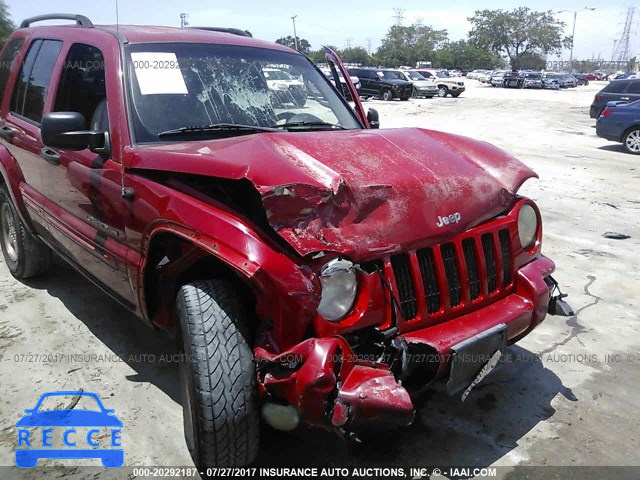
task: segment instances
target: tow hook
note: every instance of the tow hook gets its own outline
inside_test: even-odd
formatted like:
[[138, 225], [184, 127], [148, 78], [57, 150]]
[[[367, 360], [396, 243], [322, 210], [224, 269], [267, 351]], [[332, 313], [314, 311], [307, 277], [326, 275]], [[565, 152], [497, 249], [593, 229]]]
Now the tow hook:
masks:
[[[552, 276], [549, 276], [544, 279], [552, 288], [550, 294], [550, 298], [548, 306], [548, 314], [552, 315], [569, 317], [574, 315], [574, 312], [571, 306], [566, 302], [563, 299], [569, 295], [561, 293], [558, 283]], [[553, 294], [557, 291], [557, 295]]]

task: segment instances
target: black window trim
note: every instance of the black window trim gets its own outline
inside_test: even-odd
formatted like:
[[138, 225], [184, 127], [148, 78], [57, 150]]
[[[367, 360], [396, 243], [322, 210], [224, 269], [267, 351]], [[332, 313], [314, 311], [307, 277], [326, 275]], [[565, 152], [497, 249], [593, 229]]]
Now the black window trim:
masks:
[[[34, 61], [29, 72], [29, 77], [30, 77], [41, 49], [45, 41], [52, 41], [61, 43], [60, 51], [58, 53], [58, 57], [62, 52], [64, 47], [65, 41], [59, 38], [50, 38], [38, 37], [36, 38], [32, 38], [29, 42], [22, 61], [24, 65], [34, 43], [39, 42], [38, 49], [35, 55]], [[12, 110], [11, 109], [11, 99], [10, 97], [7, 115], [21, 120], [34, 126], [40, 127], [41, 123]], [[12, 98], [16, 88], [18, 78], [22, 72], [22, 67], [16, 77], [11, 94]], [[47, 95], [45, 96], [42, 115], [44, 115], [44, 107], [46, 103], [46, 99], [50, 92], [48, 88]], [[50, 87], [53, 79], [53, 75], [55, 71], [55, 63], [49, 83]], [[27, 89], [25, 91], [22, 108], [24, 109], [24, 105], [26, 102], [26, 95]]]
[[[12, 60], [12, 65], [20, 57], [21, 51], [24, 47], [26, 43], [26, 38], [21, 36], [14, 37], [10, 37], [2, 47], [0, 47], [1, 53], [4, 54], [7, 48], [13, 43], [18, 43], [18, 47]], [[8, 68], [7, 77], [5, 81], [4, 90], [0, 94], [0, 106], [4, 101], [5, 97], [9, 97], [8, 102], [10, 105], [10, 95], [6, 95], [9, 91], [12, 95], [13, 90], [8, 87], [14, 87], [10, 83], [12, 71]]]

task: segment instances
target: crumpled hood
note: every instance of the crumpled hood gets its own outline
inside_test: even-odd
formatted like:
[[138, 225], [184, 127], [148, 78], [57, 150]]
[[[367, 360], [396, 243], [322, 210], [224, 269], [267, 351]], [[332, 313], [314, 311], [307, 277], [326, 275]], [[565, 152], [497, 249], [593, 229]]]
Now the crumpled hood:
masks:
[[132, 163], [126, 167], [180, 172], [232, 179], [248, 179], [260, 194], [270, 226], [301, 255], [322, 251], [336, 251], [359, 261], [375, 258], [385, 254], [442, 242], [508, 209], [513, 203], [515, 193], [524, 181], [537, 175], [513, 156], [487, 143], [452, 134], [413, 128], [400, 129], [266, 133], [218, 140], [174, 143], [137, 148]]

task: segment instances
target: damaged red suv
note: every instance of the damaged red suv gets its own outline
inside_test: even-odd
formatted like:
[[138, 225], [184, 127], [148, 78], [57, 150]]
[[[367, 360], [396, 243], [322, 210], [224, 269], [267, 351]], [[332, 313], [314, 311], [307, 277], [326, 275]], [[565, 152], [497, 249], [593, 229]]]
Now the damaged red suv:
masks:
[[[46, 15], [25, 20], [6, 42], [0, 56], [0, 136], [0, 242], [8, 269], [21, 280], [47, 272], [53, 251], [146, 322], [175, 336], [185, 360], [181, 365], [185, 437], [196, 465], [246, 465], [257, 456], [260, 418], [276, 429], [291, 430], [304, 423], [351, 436], [369, 428], [407, 426], [414, 419], [413, 394], [434, 382], [445, 382], [450, 394], [466, 394], [497, 362], [507, 346], [525, 336], [550, 313], [570, 313], [551, 276], [555, 265], [541, 253], [541, 215], [533, 201], [517, 195], [518, 188], [536, 174], [512, 156], [488, 144], [460, 136], [416, 128], [379, 130], [376, 111], [365, 113], [350, 78], [334, 52], [326, 51], [333, 78], [346, 78], [354, 109], [308, 58], [284, 46], [257, 40], [240, 30], [96, 25], [82, 15]], [[75, 21], [75, 25], [33, 27], [34, 22], [59, 19]], [[267, 81], [264, 70], [287, 72], [288, 82]]]

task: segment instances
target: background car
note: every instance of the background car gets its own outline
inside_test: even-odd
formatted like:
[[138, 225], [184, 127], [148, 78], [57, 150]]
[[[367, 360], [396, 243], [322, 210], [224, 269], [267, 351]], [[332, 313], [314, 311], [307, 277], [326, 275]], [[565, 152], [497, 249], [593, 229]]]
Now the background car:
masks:
[[477, 80], [481, 83], [490, 83], [491, 76], [493, 75], [494, 71], [484, 71], [479, 74], [478, 73]]
[[589, 79], [587, 75], [579, 74], [573, 74], [574, 78], [576, 78], [578, 87], [579, 86], [582, 85], [588, 85], [589, 83]]
[[524, 88], [524, 77], [518, 72], [509, 71], [504, 73], [503, 80], [503, 88]]
[[523, 88], [543, 88], [542, 74], [535, 72], [522, 72], [523, 80]]
[[573, 88], [577, 86], [578, 82], [576, 78], [573, 75], [569, 74], [559, 74], [558, 79], [560, 83], [560, 87], [563, 88]]
[[615, 80], [607, 85], [595, 95], [594, 100], [590, 108], [590, 118], [598, 118], [606, 106], [608, 102], [615, 101], [633, 102], [640, 99], [640, 79], [630, 79], [628, 80]]
[[546, 74], [542, 75], [542, 88], [544, 89], [559, 90], [560, 88], [560, 82], [557, 76], [558, 75], [550, 74]]
[[413, 96], [416, 97], [432, 98], [439, 94], [438, 86], [432, 81], [426, 78], [416, 71], [404, 70], [400, 71], [407, 81], [411, 81], [413, 84]]
[[505, 70], [499, 70], [501, 71], [497, 71], [493, 72], [489, 80], [489, 83], [494, 87], [501, 87], [505, 84], [503, 83], [504, 79], [504, 75], [508, 72]]
[[398, 98], [401, 100], [408, 100], [413, 93], [413, 84], [405, 79], [403, 75], [398, 71], [383, 69], [361, 68], [352, 68], [348, 70], [350, 75], [356, 76], [360, 79], [361, 85], [361, 96], [377, 96], [383, 100], [388, 101]]
[[450, 94], [453, 97], [458, 97], [464, 92], [465, 88], [464, 81], [451, 77], [445, 72], [433, 69], [414, 69], [411, 71], [416, 71], [424, 77], [433, 81], [437, 84], [439, 97], [445, 97]]
[[[344, 77], [339, 71], [338, 75], [343, 96], [346, 100], [351, 101], [353, 100]], [[359, 93], [361, 88], [361, 83], [358, 77], [350, 75], [350, 79], [358, 91]], [[331, 71], [328, 69], [323, 69], [321, 70], [330, 81], [335, 85]]]
[[609, 102], [598, 118], [596, 125], [596, 132], [598, 136], [614, 142], [621, 142], [625, 150], [629, 153], [638, 155], [640, 152], [640, 100], [631, 103], [619, 102], [620, 101]]
[[307, 95], [305, 87], [303, 82], [293, 77], [288, 73], [282, 70], [275, 68], [263, 68], [264, 75], [269, 89], [280, 103], [292, 103], [299, 107], [303, 107], [306, 103]]

